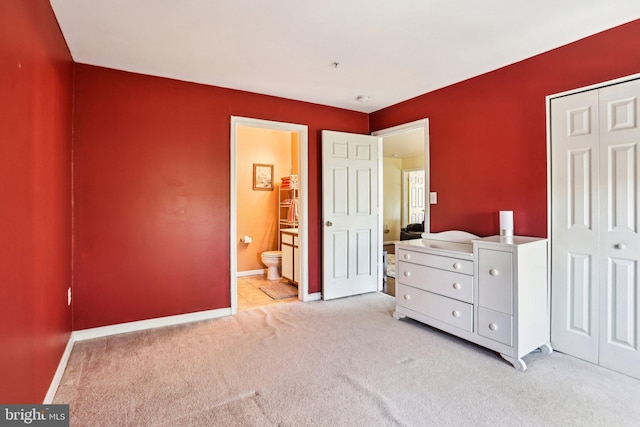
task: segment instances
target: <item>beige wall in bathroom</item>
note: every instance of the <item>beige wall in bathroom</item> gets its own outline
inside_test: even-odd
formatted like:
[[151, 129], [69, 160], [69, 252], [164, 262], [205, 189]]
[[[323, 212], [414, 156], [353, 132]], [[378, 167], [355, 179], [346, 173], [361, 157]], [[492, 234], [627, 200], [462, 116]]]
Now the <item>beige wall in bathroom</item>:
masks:
[[[237, 133], [237, 145], [236, 149], [237, 167], [236, 183], [237, 187], [237, 235], [239, 239], [246, 235], [253, 237], [253, 242], [249, 244], [238, 242], [237, 247], [237, 266], [238, 272], [258, 270], [265, 268], [260, 259], [261, 252], [278, 249], [278, 197], [281, 178], [290, 174], [292, 166], [292, 139], [294, 134], [290, 132], [246, 127], [239, 127]], [[274, 172], [273, 179], [274, 187], [273, 191], [253, 190], [253, 163], [274, 165]]]

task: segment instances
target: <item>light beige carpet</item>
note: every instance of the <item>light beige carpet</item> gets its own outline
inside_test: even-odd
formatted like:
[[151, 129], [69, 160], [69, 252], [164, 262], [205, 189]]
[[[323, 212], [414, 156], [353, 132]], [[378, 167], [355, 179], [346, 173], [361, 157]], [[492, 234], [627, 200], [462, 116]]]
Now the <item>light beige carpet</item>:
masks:
[[230, 317], [179, 326], [127, 334], [77, 343], [53, 403], [70, 403], [72, 426], [521, 426], [637, 426], [640, 418], [640, 381], [556, 352], [549, 356], [537, 352], [525, 357], [529, 369], [520, 373], [494, 353], [410, 320], [395, 321], [391, 316], [395, 300], [385, 294], [370, 294], [337, 300], [280, 304], [244, 311]]

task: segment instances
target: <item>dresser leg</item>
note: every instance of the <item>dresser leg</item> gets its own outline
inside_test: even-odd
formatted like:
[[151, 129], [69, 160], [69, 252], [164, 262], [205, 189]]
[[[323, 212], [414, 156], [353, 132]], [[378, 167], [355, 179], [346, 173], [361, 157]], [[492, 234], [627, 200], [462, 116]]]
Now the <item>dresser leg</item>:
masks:
[[519, 358], [514, 358], [500, 353], [500, 356], [507, 361], [513, 365], [513, 367], [519, 371], [524, 372], [527, 368], [526, 364], [523, 359]]
[[549, 341], [540, 347], [541, 352], [544, 354], [551, 354], [553, 351], [553, 349]]
[[397, 312], [398, 311], [394, 311], [393, 316], [393, 317], [395, 320], [399, 320], [405, 318], [406, 316], [402, 314]]

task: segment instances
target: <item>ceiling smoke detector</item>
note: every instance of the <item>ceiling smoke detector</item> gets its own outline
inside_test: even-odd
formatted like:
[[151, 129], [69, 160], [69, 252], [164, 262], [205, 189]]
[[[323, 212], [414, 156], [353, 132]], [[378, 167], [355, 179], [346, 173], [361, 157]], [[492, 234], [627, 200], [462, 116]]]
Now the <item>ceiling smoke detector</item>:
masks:
[[362, 95], [358, 96], [356, 98], [357, 101], [364, 103], [368, 102], [370, 100], [370, 96]]

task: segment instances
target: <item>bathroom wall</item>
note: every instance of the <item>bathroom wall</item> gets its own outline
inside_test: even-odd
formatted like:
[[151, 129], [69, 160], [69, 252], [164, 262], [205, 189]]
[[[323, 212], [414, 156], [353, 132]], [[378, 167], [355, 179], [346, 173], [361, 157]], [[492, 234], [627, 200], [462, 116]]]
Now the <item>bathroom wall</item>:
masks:
[[[293, 137], [297, 138], [297, 134], [284, 131], [243, 127], [238, 127], [237, 132], [237, 144], [236, 148], [237, 170], [236, 180], [237, 186], [237, 237], [247, 235], [253, 237], [253, 242], [249, 244], [238, 242], [237, 253], [238, 272], [251, 271], [265, 268], [261, 261], [260, 256], [263, 251], [278, 249], [278, 199], [281, 178], [289, 175], [292, 167]], [[274, 191], [253, 190], [253, 163], [274, 165], [274, 172], [273, 179]]]

